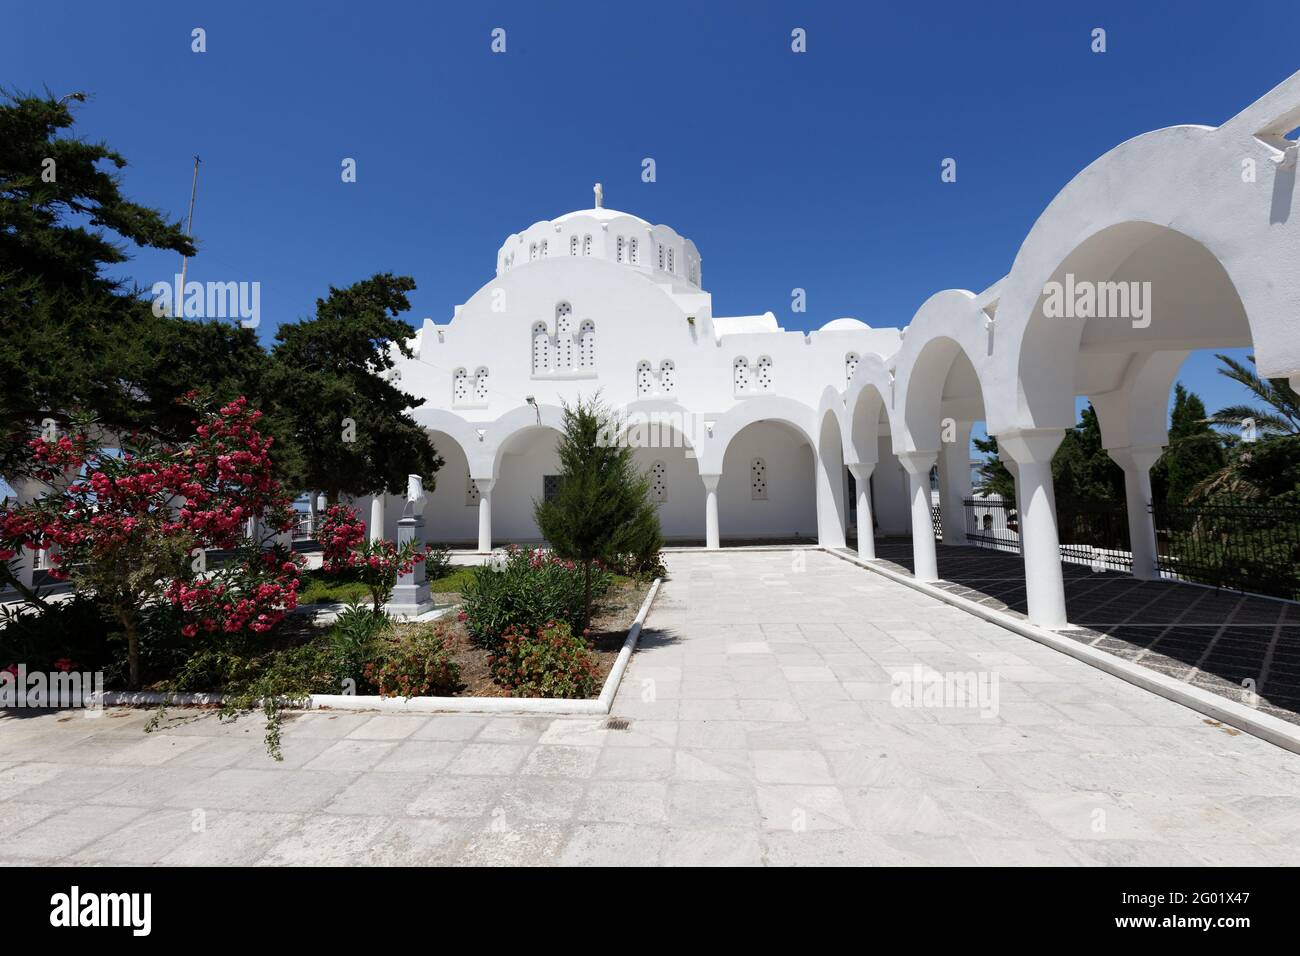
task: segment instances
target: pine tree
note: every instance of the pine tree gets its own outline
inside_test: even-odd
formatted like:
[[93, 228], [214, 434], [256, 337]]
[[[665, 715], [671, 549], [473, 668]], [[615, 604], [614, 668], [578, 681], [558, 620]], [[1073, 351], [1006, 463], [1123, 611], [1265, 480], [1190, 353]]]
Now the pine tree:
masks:
[[124, 355], [153, 336], [157, 321], [135, 287], [109, 272], [126, 261], [132, 245], [195, 255], [195, 247], [177, 222], [170, 222], [162, 212], [129, 201], [122, 193], [119, 172], [127, 161], [103, 143], [93, 143], [68, 134], [74, 122], [68, 100], [85, 101], [85, 95], [56, 98], [5, 94], [0, 101], [0, 473], [10, 474], [27, 457], [25, 444], [40, 421], [49, 417], [66, 426], [75, 410], [93, 414], [107, 428], [125, 431], [150, 425], [138, 399], [138, 384], [124, 378]]
[[592, 609], [592, 578], [596, 561], [609, 563], [627, 554], [643, 557], [658, 552], [663, 543], [657, 511], [650, 499], [650, 478], [636, 469], [632, 448], [611, 438], [616, 434], [610, 414], [597, 398], [564, 406], [563, 435], [559, 442], [560, 480], [554, 497], [534, 503], [535, 519], [544, 538], [558, 555], [582, 565], [584, 576], [584, 627], [590, 622]]
[[1188, 390], [1180, 381], [1175, 386], [1175, 396], [1170, 418], [1168, 448], [1152, 470], [1153, 497], [1173, 505], [1184, 505], [1193, 489], [1225, 466], [1226, 457], [1221, 440], [1208, 423], [1205, 406], [1197, 394]]
[[298, 466], [289, 483], [294, 487], [322, 490], [332, 503], [343, 493], [357, 496], [386, 491], [395, 495], [405, 492], [409, 473], [424, 476], [427, 488], [443, 463], [425, 432], [408, 413], [425, 401], [401, 390], [388, 377], [397, 355], [414, 356], [408, 341], [415, 332], [399, 315], [411, 308], [406, 294], [416, 288], [413, 278], [381, 273], [342, 289], [330, 288], [327, 298], [317, 300], [314, 318], [278, 327], [267, 378], [269, 398], [268, 428], [287, 449]]

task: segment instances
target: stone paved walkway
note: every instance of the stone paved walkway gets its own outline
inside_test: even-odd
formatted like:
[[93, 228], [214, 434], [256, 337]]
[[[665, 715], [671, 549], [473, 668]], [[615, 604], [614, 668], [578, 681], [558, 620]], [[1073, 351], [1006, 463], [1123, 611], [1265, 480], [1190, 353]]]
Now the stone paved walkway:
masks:
[[[1300, 723], [1300, 604], [1166, 580], [1141, 582], [1125, 572], [1095, 571], [1085, 565], [1062, 562], [1069, 627], [1059, 633], [1237, 702], [1252, 700], [1259, 710], [1293, 723]], [[1027, 610], [1022, 557], [1016, 554], [981, 548], [937, 546], [940, 581], [935, 586], [985, 606], [1024, 618]], [[884, 539], [877, 546], [878, 559], [910, 575], [913, 563], [910, 540]], [[1246, 690], [1246, 681], [1253, 683], [1254, 697]]]
[[[282, 765], [265, 757], [256, 719], [221, 725], [211, 716], [176, 715], [162, 733], [143, 736], [144, 713], [117, 710], [94, 721], [76, 713], [0, 717], [0, 860], [6, 863], [433, 864], [1288, 864], [1300, 859], [1300, 759], [872, 573], [817, 551], [671, 553], [670, 572], [614, 706], [613, 719], [302, 713], [287, 726]], [[891, 675], [917, 666], [998, 677], [996, 714], [967, 707], [903, 707], [891, 705]]]

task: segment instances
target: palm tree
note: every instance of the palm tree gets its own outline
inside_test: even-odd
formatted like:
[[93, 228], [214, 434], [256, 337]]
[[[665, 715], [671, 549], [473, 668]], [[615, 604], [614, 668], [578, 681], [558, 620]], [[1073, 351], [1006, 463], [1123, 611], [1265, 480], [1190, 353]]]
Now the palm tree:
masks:
[[1290, 387], [1287, 379], [1263, 379], [1254, 371], [1255, 355], [1248, 355], [1249, 367], [1226, 355], [1215, 353], [1223, 365], [1217, 372], [1243, 386], [1263, 403], [1261, 407], [1243, 403], [1222, 408], [1206, 419], [1207, 423], [1224, 430], [1223, 437], [1230, 453], [1227, 464], [1194, 487], [1189, 495], [1188, 501], [1204, 500], [1224, 493], [1240, 499], [1254, 499], [1261, 497], [1261, 490], [1242, 473], [1242, 466], [1250, 461], [1249, 445], [1257, 440], [1280, 439], [1294, 439], [1300, 437], [1300, 397]]
[[1253, 421], [1259, 437], [1300, 436], [1300, 398], [1290, 387], [1286, 379], [1263, 379], [1254, 372], [1255, 356], [1249, 355], [1250, 368], [1223, 354], [1215, 355], [1227, 367], [1217, 370], [1220, 374], [1240, 384], [1260, 399], [1266, 405], [1262, 409], [1246, 404], [1232, 405], [1219, 410], [1207, 419], [1209, 423], [1220, 427], [1240, 429], [1245, 421]]

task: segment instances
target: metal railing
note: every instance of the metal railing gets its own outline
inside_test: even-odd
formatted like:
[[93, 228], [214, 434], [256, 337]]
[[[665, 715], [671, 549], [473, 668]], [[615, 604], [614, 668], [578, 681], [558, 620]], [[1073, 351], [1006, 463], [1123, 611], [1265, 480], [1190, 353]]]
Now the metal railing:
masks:
[[[1161, 577], [1300, 601], [1300, 507], [1287, 505], [1195, 505], [1173, 506], [1161, 504], [1152, 507], [1157, 547], [1157, 569]], [[1090, 504], [1057, 500], [1057, 518], [1062, 561], [1090, 566], [1095, 570], [1133, 571], [1127, 511], [1123, 505]], [[1013, 504], [993, 495], [987, 498], [969, 498], [964, 501], [968, 541], [974, 545], [1020, 554], [1019, 517]]]
[[[1084, 564], [1098, 570], [1131, 571], [1132, 565], [1126, 512], [1122, 506], [1097, 505], [1057, 500], [1057, 517], [1061, 559], [1069, 563]], [[967, 539], [976, 545], [1017, 554], [1021, 552], [1019, 517], [1012, 502], [1007, 502], [998, 495], [985, 498], [969, 498], [964, 501]]]
[[1157, 568], [1165, 577], [1300, 601], [1300, 507], [1271, 505], [1219, 505], [1173, 506], [1161, 504], [1153, 508], [1157, 542]]

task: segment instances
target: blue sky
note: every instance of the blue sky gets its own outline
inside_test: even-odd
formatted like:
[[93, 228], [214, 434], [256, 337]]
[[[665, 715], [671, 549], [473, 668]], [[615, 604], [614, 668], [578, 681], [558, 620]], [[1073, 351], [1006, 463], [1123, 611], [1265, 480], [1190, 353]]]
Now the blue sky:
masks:
[[[194, 227], [201, 253], [189, 264], [192, 280], [260, 280], [264, 338], [281, 322], [308, 315], [318, 294], [382, 270], [413, 275], [419, 285], [410, 319], [447, 321], [452, 310], [492, 276], [500, 241], [535, 221], [591, 205], [591, 183], [603, 182], [607, 205], [672, 225], [697, 243], [717, 315], [774, 311], [786, 328], [809, 328], [847, 314], [876, 325], [904, 325], [929, 294], [947, 287], [983, 288], [1005, 274], [1032, 223], [1057, 191], [1096, 155], [1145, 130], [1183, 123], [1219, 124], [1295, 70], [1300, 7], [1290, 3], [1118, 2], [856, 4], [670, 2], [639, 3], [69, 3], [8, 4], [0, 44], [0, 82], [11, 89], [91, 94], [77, 110], [81, 135], [107, 141], [131, 162], [123, 176], [128, 196], [182, 217], [188, 201], [193, 154], [203, 157]], [[1214, 407], [1240, 400], [1239, 389], [1215, 375], [1212, 355], [1189, 360], [1182, 377]], [[176, 256], [139, 252], [125, 271], [145, 286], [178, 270]], [[938, 167], [945, 156], [958, 160], [957, 183], [941, 184]], [[790, 313], [793, 287], [807, 289], [808, 313]], [[808, 53], [789, 50], [793, 27], [807, 29]], [[357, 159], [358, 182], [340, 182], [342, 158]], [[1090, 52], [1092, 28], [1107, 29], [1107, 53]], [[507, 53], [490, 53], [490, 31], [506, 29]], [[207, 53], [190, 52], [193, 27], [207, 30]], [[656, 161], [657, 183], [640, 181], [645, 156]]]

